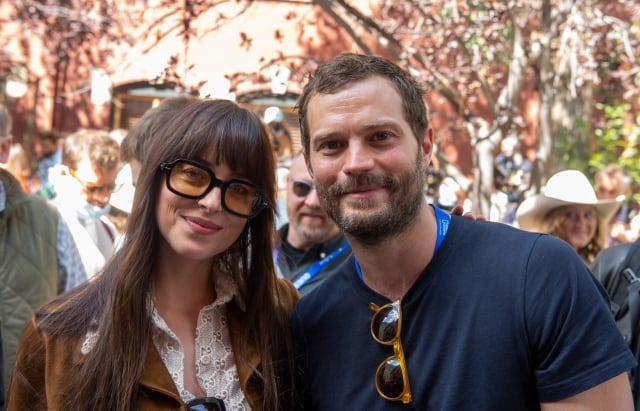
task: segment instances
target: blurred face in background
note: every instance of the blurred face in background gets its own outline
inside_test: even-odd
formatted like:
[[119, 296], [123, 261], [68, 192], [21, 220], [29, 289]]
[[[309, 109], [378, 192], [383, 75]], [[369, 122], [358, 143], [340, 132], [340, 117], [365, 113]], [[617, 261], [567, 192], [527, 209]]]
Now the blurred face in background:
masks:
[[597, 183], [597, 187], [596, 191], [598, 199], [616, 199], [617, 195], [623, 194], [621, 188], [621, 181], [616, 178], [611, 178], [610, 176], [604, 175], [598, 179]]
[[52, 141], [48, 140], [41, 140], [40, 142], [41, 154], [42, 157], [49, 157], [55, 153], [58, 149], [58, 145], [57, 142]]
[[561, 214], [561, 221], [560, 226], [566, 237], [564, 239], [575, 249], [586, 247], [596, 234], [596, 230], [598, 225], [598, 215], [595, 207], [588, 205], [572, 205], [563, 207], [559, 211]]
[[320, 205], [316, 191], [306, 166], [303, 156], [299, 154], [293, 160], [287, 180], [287, 212], [290, 226], [287, 239], [291, 245], [299, 249], [308, 249], [314, 245], [326, 242], [339, 233], [339, 228], [324, 211]]
[[100, 169], [93, 166], [89, 160], [80, 161], [76, 170], [71, 170], [72, 174], [82, 187], [82, 192], [87, 202], [92, 205], [102, 208], [107, 207], [112, 193], [117, 189], [116, 180], [118, 172], [118, 168], [110, 169]]

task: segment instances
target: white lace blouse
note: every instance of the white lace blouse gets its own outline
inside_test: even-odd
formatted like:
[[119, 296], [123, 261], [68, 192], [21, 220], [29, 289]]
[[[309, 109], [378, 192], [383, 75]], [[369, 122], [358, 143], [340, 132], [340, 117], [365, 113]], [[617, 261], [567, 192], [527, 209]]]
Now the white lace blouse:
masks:
[[[207, 396], [216, 397], [223, 400], [227, 409], [241, 411], [251, 409], [240, 386], [239, 377], [235, 363], [226, 315], [226, 305], [236, 294], [236, 285], [230, 277], [222, 276], [217, 276], [216, 285], [217, 299], [211, 304], [202, 308], [199, 314], [197, 323], [195, 344], [196, 362], [195, 366], [198, 383]], [[179, 392], [184, 402], [196, 397], [191, 393], [184, 388], [184, 352], [181, 344], [177, 337], [157, 311], [153, 303], [152, 298], [148, 298], [148, 308], [151, 312], [153, 327], [153, 333], [152, 338], [162, 360]], [[92, 349], [98, 336], [93, 332], [88, 332], [82, 347], [82, 353], [86, 354]]]

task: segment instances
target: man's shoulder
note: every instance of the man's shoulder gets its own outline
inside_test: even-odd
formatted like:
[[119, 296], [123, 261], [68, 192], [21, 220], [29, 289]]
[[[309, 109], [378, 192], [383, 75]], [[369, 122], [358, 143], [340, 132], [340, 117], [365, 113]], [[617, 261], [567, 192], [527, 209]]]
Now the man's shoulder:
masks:
[[[557, 237], [548, 234], [526, 231], [503, 223], [486, 221], [474, 221], [460, 216], [452, 216], [452, 223], [450, 228], [453, 244], [449, 243], [449, 248], [452, 253], [460, 254], [460, 249], [464, 249], [467, 257], [476, 257], [484, 261], [494, 255], [502, 261], [512, 262], [517, 261], [530, 261], [533, 256], [547, 256], [548, 262], [552, 256], [580, 261], [579, 256], [566, 242]], [[495, 260], [486, 262], [494, 264]]]
[[462, 216], [452, 215], [452, 226], [459, 230], [463, 230], [465, 235], [476, 236], [491, 236], [498, 240], [503, 239], [507, 242], [513, 241], [514, 238], [519, 239], [526, 239], [533, 240], [546, 235], [541, 233], [526, 231], [511, 225], [500, 222], [477, 220], [471, 220]]
[[350, 275], [353, 274], [349, 263], [352, 259], [349, 253], [344, 261], [342, 261], [338, 266], [331, 270], [330, 277], [323, 281], [311, 291], [302, 298], [296, 305], [296, 310], [303, 311], [309, 309], [313, 310], [313, 307], [330, 304], [334, 301], [339, 300], [346, 294], [351, 293], [350, 288], [352, 285]]
[[[635, 247], [640, 247], [640, 239], [630, 243], [623, 243], [614, 245], [605, 249], [600, 252], [592, 264], [591, 269], [598, 279], [606, 286], [613, 280], [614, 275], [620, 272], [624, 269], [623, 265], [632, 249]], [[637, 270], [636, 266], [630, 268]]]

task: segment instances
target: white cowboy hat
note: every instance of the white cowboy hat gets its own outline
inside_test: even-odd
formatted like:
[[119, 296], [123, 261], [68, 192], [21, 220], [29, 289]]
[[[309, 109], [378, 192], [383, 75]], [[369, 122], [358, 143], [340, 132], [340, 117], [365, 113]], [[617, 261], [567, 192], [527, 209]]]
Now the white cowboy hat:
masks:
[[515, 225], [522, 229], [530, 231], [541, 231], [542, 223], [547, 214], [558, 207], [569, 205], [593, 205], [596, 209], [600, 221], [608, 222], [619, 207], [621, 202], [625, 199], [624, 195], [619, 196], [615, 199], [598, 200], [593, 188], [585, 175], [578, 170], [566, 170], [554, 174], [548, 181], [541, 194], [535, 195], [524, 200], [516, 210]]

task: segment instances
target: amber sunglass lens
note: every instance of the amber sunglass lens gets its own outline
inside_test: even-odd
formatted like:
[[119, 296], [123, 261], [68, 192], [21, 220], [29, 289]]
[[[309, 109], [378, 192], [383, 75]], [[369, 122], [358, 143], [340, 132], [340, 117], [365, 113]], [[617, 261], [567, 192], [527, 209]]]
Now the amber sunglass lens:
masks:
[[251, 215], [257, 205], [259, 195], [256, 189], [250, 185], [238, 182], [233, 182], [226, 188], [224, 201], [227, 207], [233, 211], [245, 215]]
[[389, 398], [394, 399], [398, 398], [404, 393], [404, 383], [401, 366], [396, 357], [390, 357], [380, 364], [376, 374], [376, 380], [377, 386], [380, 392]]
[[185, 163], [178, 163], [171, 169], [170, 180], [171, 186], [177, 191], [185, 195], [192, 196], [199, 196], [205, 191], [206, 191], [211, 181], [211, 177], [206, 170], [191, 164]]
[[380, 309], [375, 315], [372, 320], [372, 333], [377, 340], [382, 343], [391, 343], [396, 338], [398, 333], [399, 313], [398, 307], [394, 305], [390, 305]]

